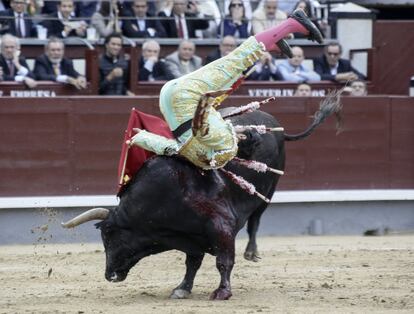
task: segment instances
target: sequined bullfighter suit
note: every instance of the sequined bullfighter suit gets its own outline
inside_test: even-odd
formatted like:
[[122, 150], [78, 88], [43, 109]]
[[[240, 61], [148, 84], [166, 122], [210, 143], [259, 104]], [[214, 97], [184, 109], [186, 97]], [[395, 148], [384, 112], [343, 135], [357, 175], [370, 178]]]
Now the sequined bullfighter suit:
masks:
[[[228, 89], [242, 74], [258, 60], [264, 51], [270, 51], [278, 49], [276, 44], [290, 33], [299, 32], [309, 35], [318, 41], [322, 41], [320, 33], [302, 11], [296, 11], [291, 17], [277, 26], [249, 38], [233, 51], [227, 55], [191, 73], [168, 82], [163, 87], [160, 94], [160, 109], [171, 130], [176, 130], [185, 123], [191, 122], [201, 99], [210, 92]], [[193, 120], [193, 128], [188, 128], [174, 140], [165, 138], [148, 132], [144, 130], [139, 131], [131, 140], [131, 145], [137, 145], [161, 155], [170, 155], [177, 154], [184, 157], [197, 166], [206, 169], [214, 169], [223, 167], [226, 163], [235, 157], [237, 153], [237, 139], [235, 131], [230, 122], [224, 120], [215, 108], [214, 103], [218, 105], [217, 98], [212, 97], [205, 113], [205, 119], [202, 124], [203, 131], [195, 129]]]

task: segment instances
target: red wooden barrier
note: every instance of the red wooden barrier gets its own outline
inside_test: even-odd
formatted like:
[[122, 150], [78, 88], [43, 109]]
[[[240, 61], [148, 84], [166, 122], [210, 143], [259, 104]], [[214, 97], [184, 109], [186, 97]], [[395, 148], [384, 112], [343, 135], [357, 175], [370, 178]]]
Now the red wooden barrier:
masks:
[[[4, 97], [0, 99], [0, 196], [64, 195], [111, 194], [116, 192], [116, 174], [121, 142], [131, 108], [135, 106], [146, 113], [159, 114], [156, 98], [150, 96], [134, 97], [84, 97], [35, 98], [21, 99]], [[286, 175], [282, 177], [279, 188], [286, 190], [315, 189], [390, 188], [414, 188], [414, 98], [404, 97], [379, 97], [369, 96], [365, 98], [343, 98], [344, 112], [344, 131], [335, 136], [335, 122], [330, 118], [307, 139], [297, 142], [288, 142]], [[266, 105], [263, 109], [277, 117], [288, 134], [302, 131], [310, 122], [310, 117], [317, 108], [320, 98], [281, 97], [274, 103]], [[252, 101], [252, 97], [232, 96], [226, 101], [226, 105], [241, 105]]]

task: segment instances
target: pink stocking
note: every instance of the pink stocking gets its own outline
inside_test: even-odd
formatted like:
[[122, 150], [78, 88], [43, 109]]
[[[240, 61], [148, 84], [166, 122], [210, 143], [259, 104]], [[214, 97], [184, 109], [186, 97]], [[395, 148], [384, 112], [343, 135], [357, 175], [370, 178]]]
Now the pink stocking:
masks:
[[276, 45], [278, 41], [284, 38], [291, 33], [298, 32], [308, 36], [309, 31], [301, 24], [293, 18], [289, 18], [280, 24], [273, 27], [265, 31], [259, 33], [254, 36], [258, 42], [262, 42], [265, 46], [266, 50], [269, 51], [279, 50]]

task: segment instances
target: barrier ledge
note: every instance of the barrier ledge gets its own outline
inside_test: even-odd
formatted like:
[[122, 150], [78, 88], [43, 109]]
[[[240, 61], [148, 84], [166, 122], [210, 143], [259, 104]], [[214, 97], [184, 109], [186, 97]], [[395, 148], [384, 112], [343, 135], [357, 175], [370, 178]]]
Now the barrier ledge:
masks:
[[[331, 190], [325, 191], [317, 190], [295, 191], [279, 191], [274, 194], [270, 203], [301, 203], [324, 202], [340, 202], [369, 201], [410, 201], [414, 200], [414, 189], [378, 189], [374, 190]], [[118, 205], [119, 199], [113, 195], [90, 195], [86, 196], [53, 196], [31, 197], [0, 197], [0, 209], [49, 208], [91, 207], [102, 206], [113, 207]]]

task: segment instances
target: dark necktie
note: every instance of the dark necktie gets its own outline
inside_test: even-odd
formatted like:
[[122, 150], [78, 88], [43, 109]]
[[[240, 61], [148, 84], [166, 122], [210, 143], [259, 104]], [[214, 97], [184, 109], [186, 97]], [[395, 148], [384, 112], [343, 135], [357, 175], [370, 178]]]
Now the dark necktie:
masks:
[[184, 33], [182, 21], [181, 17], [179, 17], [178, 22], [178, 37], [180, 38], [184, 38]]
[[9, 60], [8, 63], [9, 70], [10, 76], [14, 78], [15, 74], [15, 69], [13, 61]]
[[16, 32], [16, 36], [20, 38], [22, 37], [21, 22], [21, 16], [19, 13], [17, 16]]

